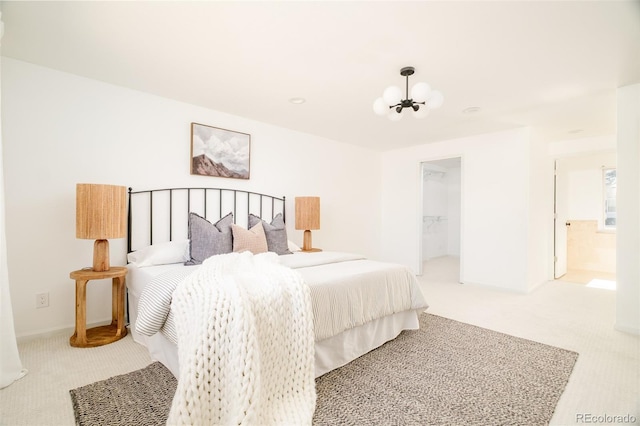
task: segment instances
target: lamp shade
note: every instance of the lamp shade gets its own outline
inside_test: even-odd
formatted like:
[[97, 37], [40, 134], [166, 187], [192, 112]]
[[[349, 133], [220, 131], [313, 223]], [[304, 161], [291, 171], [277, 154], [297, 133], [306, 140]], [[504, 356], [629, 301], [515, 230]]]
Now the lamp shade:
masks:
[[397, 104], [401, 102], [402, 98], [402, 91], [399, 87], [395, 86], [388, 86], [383, 93], [383, 100], [388, 104], [386, 105], [392, 106]]
[[378, 115], [385, 115], [389, 112], [389, 107], [385, 102], [383, 98], [378, 98], [374, 101], [373, 108], [374, 112]]
[[300, 230], [316, 230], [320, 229], [320, 197], [295, 197], [295, 229]]
[[431, 89], [427, 83], [423, 82], [419, 82], [412, 87], [411, 92], [411, 97], [414, 102], [424, 102], [428, 99]]
[[98, 240], [118, 238], [124, 238], [126, 234], [126, 187], [122, 186], [94, 184], [77, 184], [76, 189], [76, 238], [83, 239], [94, 239]]

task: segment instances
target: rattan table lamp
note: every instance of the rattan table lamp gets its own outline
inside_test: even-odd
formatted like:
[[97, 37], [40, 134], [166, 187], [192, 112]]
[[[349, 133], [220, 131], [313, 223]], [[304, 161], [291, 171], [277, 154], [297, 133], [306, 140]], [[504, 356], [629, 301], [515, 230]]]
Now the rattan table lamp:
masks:
[[76, 189], [76, 238], [83, 239], [95, 239], [93, 257], [93, 271], [99, 272], [108, 271], [110, 268], [108, 239], [122, 238], [126, 237], [126, 187], [122, 186], [94, 184], [77, 184]]
[[312, 242], [311, 230], [316, 230], [320, 229], [320, 197], [295, 197], [295, 230], [304, 230], [302, 251], [313, 251]]

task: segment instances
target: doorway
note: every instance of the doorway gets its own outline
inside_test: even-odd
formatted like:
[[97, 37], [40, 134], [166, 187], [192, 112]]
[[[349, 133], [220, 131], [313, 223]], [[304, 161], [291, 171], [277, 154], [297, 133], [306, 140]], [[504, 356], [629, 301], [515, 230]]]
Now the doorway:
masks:
[[422, 269], [421, 273], [428, 281], [448, 283], [461, 283], [461, 222], [462, 200], [462, 164], [461, 157], [450, 158], [423, 162], [421, 166], [422, 176], [422, 233], [420, 243], [421, 251]]
[[557, 159], [555, 163], [555, 212], [554, 265], [554, 279], [565, 281], [603, 288], [615, 289], [616, 247], [615, 220], [616, 155], [614, 151], [588, 154], [567, 158]]

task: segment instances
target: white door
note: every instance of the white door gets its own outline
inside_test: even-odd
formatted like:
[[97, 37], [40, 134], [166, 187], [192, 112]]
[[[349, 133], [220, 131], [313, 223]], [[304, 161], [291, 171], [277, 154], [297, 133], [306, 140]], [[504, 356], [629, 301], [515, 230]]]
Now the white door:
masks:
[[554, 256], [554, 278], [558, 278], [567, 273], [567, 233], [568, 211], [568, 176], [566, 172], [562, 167], [559, 160], [556, 160], [555, 165], [555, 233]]

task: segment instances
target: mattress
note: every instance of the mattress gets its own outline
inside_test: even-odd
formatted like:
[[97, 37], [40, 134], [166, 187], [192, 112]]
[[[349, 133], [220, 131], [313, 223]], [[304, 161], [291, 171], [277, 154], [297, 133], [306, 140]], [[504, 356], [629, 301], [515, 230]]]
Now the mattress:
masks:
[[[372, 261], [354, 254], [337, 252], [317, 252], [280, 256], [281, 263], [298, 271], [310, 288], [313, 303], [316, 357], [316, 377], [345, 364], [374, 348], [396, 337], [402, 330], [418, 328], [418, 314], [428, 307], [412, 273], [401, 265]], [[163, 363], [177, 376], [178, 366], [175, 327], [170, 308], [171, 291], [183, 278], [198, 267], [174, 264], [138, 268], [130, 264], [128, 281], [130, 330], [135, 341], [148, 347], [152, 358]], [[160, 309], [150, 316], [147, 311]], [[138, 318], [142, 309], [142, 316], [138, 324]]]

